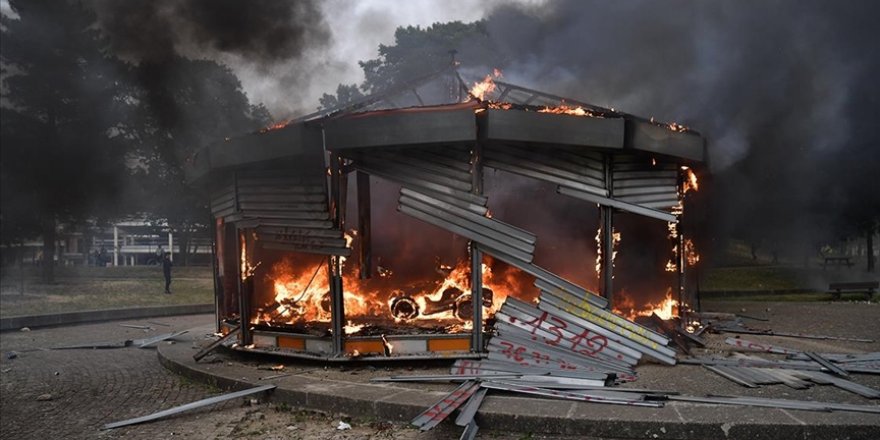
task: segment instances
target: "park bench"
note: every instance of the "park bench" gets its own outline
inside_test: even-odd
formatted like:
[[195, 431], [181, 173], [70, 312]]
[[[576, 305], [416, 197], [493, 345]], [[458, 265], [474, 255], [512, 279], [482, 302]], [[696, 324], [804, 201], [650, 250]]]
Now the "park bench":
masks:
[[842, 266], [852, 267], [854, 264], [850, 257], [825, 257], [823, 264], [823, 270], [829, 266], [841, 267]]
[[833, 293], [834, 299], [840, 299], [842, 293], [865, 293], [868, 299], [872, 299], [874, 293], [880, 286], [880, 282], [876, 281], [870, 281], [866, 282], [847, 282], [829, 283], [829, 293]]

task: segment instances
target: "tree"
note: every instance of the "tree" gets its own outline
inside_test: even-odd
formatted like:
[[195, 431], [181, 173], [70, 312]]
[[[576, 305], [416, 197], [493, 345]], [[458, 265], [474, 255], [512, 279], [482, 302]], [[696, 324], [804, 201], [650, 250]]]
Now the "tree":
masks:
[[481, 20], [471, 23], [463, 23], [459, 21], [444, 23], [437, 23], [425, 28], [415, 26], [399, 27], [395, 32], [395, 43], [391, 45], [378, 45], [379, 58], [358, 62], [364, 72], [365, 80], [358, 91], [351, 85], [339, 85], [336, 95], [324, 94], [320, 101], [323, 108], [331, 108], [333, 104], [343, 104], [353, 99], [362, 91], [367, 94], [379, 93], [397, 85], [437, 72], [449, 66], [451, 62], [451, 51], [455, 51], [456, 60], [464, 67], [478, 70], [483, 74], [493, 67], [504, 67], [507, 61], [487, 31], [486, 22]]
[[255, 130], [268, 124], [270, 117], [265, 107], [250, 105], [239, 81], [229, 68], [208, 60], [192, 60], [177, 56], [172, 56], [166, 59], [144, 62], [134, 69], [134, 76], [140, 88], [137, 95], [139, 118], [137, 150], [138, 162], [134, 175], [137, 191], [130, 197], [134, 200], [129, 210], [145, 213], [156, 222], [166, 222], [175, 233], [181, 250], [178, 264], [187, 265], [192, 234], [205, 230], [210, 218], [206, 197], [189, 186], [185, 180], [183, 168], [187, 159], [198, 149], [227, 137]]
[[1, 21], [0, 58], [3, 64], [3, 99], [9, 107], [2, 112], [3, 142], [2, 146], [3, 200], [2, 210], [4, 241], [35, 236], [38, 230], [43, 239], [43, 277], [45, 282], [54, 282], [55, 231], [59, 222], [76, 222], [84, 219], [94, 208], [109, 209], [125, 175], [125, 144], [121, 136], [125, 123], [121, 118], [129, 105], [118, 77], [125, 67], [105, 52], [106, 44], [94, 26], [95, 16], [77, 3], [47, 0], [9, 1], [10, 7], [18, 17], [3, 16]]

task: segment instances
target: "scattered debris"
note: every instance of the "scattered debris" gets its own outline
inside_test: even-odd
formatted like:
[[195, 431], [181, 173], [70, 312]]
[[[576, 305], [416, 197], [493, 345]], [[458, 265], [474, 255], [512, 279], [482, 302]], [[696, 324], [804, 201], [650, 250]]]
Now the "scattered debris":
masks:
[[153, 330], [153, 327], [147, 326], [138, 325], [124, 324], [119, 324], [120, 326], [130, 328], [146, 330]]
[[147, 422], [155, 420], [190, 410], [238, 398], [271, 390], [277, 387], [274, 385], [264, 385], [258, 387], [216, 396], [157, 412], [149, 415], [131, 419], [105, 424], [102, 429], [110, 429]]
[[352, 426], [350, 424], [343, 421], [339, 421], [337, 426], [336, 427], [337, 430], [348, 430], [352, 429]]
[[422, 413], [412, 420], [411, 424], [417, 427], [422, 431], [426, 431], [431, 429], [447, 418], [451, 413], [465, 402], [475, 393], [480, 389], [480, 384], [475, 381], [466, 381], [439, 401], [432, 405]]
[[152, 324], [165, 327], [171, 327], [171, 325], [169, 324], [152, 321], [148, 321], [149, 324]]
[[6, 353], [6, 357], [9, 361], [18, 357], [18, 353], [14, 351], [10, 351]]
[[277, 365], [265, 366], [258, 366], [257, 368], [258, 370], [277, 371], [281, 371], [285, 369], [285, 367], [282, 363]]
[[23, 327], [19, 330], [22, 332], [28, 332], [32, 330], [28, 327]]
[[52, 349], [56, 350], [77, 349], [109, 349], [124, 348], [133, 345], [133, 341], [131, 340], [118, 341], [89, 343], [77, 344], [65, 346], [53, 347]]
[[237, 334], [240, 330], [242, 326], [239, 325], [230, 330], [226, 335], [220, 338], [201, 350], [192, 357], [197, 362], [208, 354], [213, 351], [225, 342], [230, 339]]
[[284, 374], [279, 374], [262, 377], [258, 378], [258, 380], [268, 380], [275, 379], [283, 377], [291, 376], [293, 374], [291, 373], [282, 373]]
[[53, 395], [48, 393], [44, 394], [42, 394], [37, 397], [36, 400], [39, 401], [50, 401], [53, 399]]
[[134, 345], [138, 345], [138, 348], [145, 348], [162, 341], [168, 340], [184, 334], [188, 332], [187, 330], [163, 334], [155, 336], [155, 337], [132, 341]]

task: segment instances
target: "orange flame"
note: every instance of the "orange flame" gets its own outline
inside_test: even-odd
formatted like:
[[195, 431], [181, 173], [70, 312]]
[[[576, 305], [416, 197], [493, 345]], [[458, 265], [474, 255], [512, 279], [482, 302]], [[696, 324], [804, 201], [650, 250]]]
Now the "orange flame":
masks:
[[473, 87], [468, 91], [470, 95], [478, 100], [483, 101], [487, 99], [487, 96], [491, 94], [496, 89], [496, 85], [492, 77], [501, 79], [503, 77], [502, 73], [499, 69], [495, 68], [492, 74], [486, 76], [482, 81], [475, 83]]
[[634, 301], [624, 292], [620, 292], [618, 296], [617, 303], [613, 308], [613, 312], [630, 320], [633, 320], [640, 316], [650, 316], [656, 313], [662, 320], [668, 320], [678, 316], [678, 309], [679, 303], [672, 296], [672, 288], [668, 288], [666, 293], [665, 298], [656, 303], [647, 303], [640, 309], [636, 309]]

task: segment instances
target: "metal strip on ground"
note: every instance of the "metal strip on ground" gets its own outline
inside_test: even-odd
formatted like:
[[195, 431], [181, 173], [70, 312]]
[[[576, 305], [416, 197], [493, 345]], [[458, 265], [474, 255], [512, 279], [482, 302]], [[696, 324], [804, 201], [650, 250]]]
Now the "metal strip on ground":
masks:
[[101, 428], [105, 430], [142, 423], [162, 418], [190, 410], [254, 394], [274, 389], [277, 385], [265, 385], [257, 387], [212, 397], [161, 411], [145, 416], [135, 418], [106, 424]]

